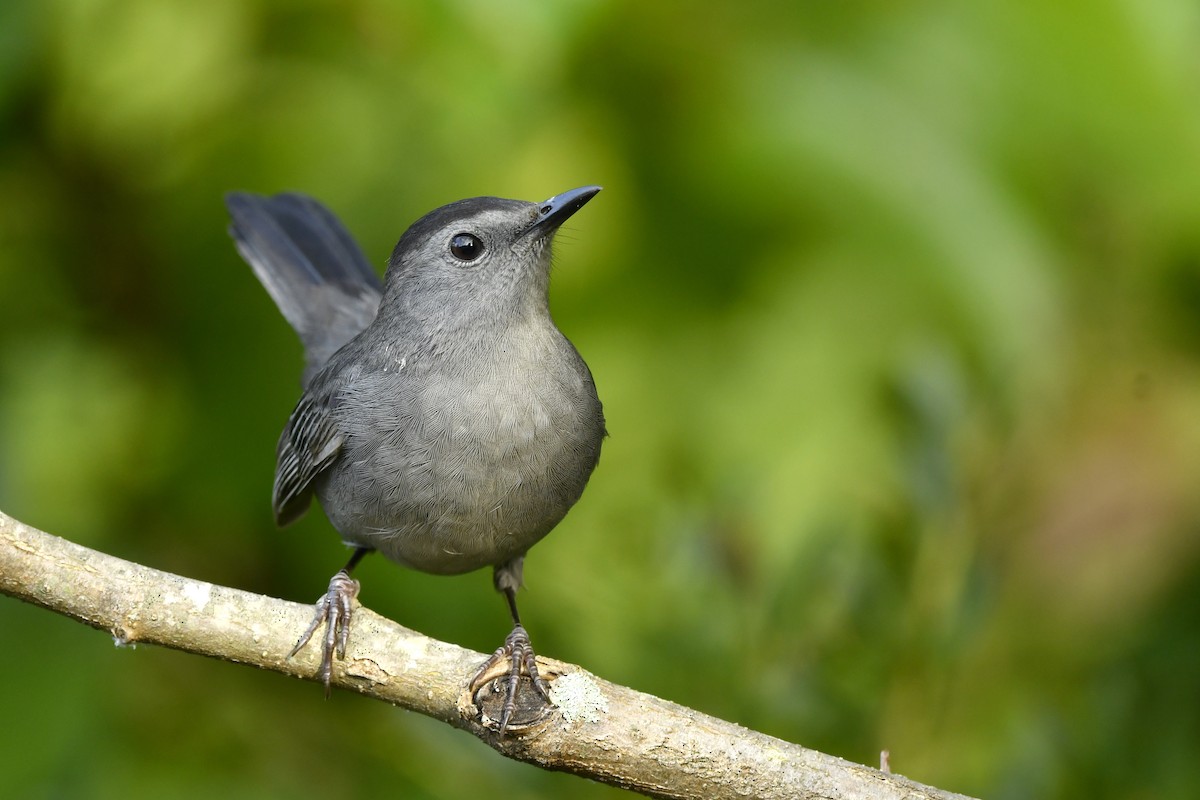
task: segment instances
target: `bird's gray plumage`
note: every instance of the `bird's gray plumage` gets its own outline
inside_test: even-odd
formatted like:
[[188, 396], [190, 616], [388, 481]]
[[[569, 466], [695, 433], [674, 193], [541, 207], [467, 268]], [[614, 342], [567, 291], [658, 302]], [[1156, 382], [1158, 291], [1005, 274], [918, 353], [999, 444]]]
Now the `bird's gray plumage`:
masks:
[[[343, 540], [419, 570], [446, 574], [514, 563], [517, 581], [521, 556], [556, 525], [579, 498], [599, 456], [605, 421], [589, 369], [550, 317], [547, 298], [551, 239], [558, 224], [598, 191], [590, 186], [586, 194], [568, 193], [541, 204], [491, 198], [465, 200], [435, 210], [410, 226], [394, 249], [382, 287], [355, 244], [334, 217], [313, 199], [293, 194], [265, 198], [235, 193], [228, 200], [236, 244], [301, 338], [306, 350], [305, 390], [280, 438], [274, 496], [276, 519], [283, 525], [302, 515], [314, 493]], [[476, 237], [483, 253], [470, 261], [455, 257], [452, 245], [464, 233]], [[559, 198], [577, 204], [567, 210], [553, 205]]]
[[298, 193], [283, 193], [270, 198], [244, 193], [230, 193], [226, 200], [232, 219], [230, 233], [240, 254], [249, 264], [305, 346], [306, 365], [302, 381], [304, 386], [333, 353], [369, 325], [376, 315], [384, 286], [355, 242], [334, 215], [314, 199]]

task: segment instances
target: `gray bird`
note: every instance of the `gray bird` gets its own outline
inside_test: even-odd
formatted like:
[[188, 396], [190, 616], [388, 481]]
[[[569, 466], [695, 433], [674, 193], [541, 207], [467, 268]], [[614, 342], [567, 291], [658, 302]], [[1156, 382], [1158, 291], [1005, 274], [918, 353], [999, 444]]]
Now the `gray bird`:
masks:
[[591, 373], [573, 345], [555, 326], [547, 306], [552, 240], [556, 229], [601, 189], [592, 185], [566, 192], [539, 204], [484, 196], [452, 203], [426, 214], [403, 234], [391, 255], [383, 283], [335, 216], [311, 197], [291, 193], [267, 197], [235, 192], [227, 196], [233, 241], [305, 345], [304, 392], [279, 438], [273, 500], [276, 521], [282, 527], [302, 516], [314, 494], [343, 540], [356, 548], [346, 567], [335, 575], [292, 655], [324, 624], [321, 676], [328, 696], [334, 657], [344, 658], [352, 610], [360, 585], [349, 574], [364, 555], [374, 550], [404, 566], [434, 574], [458, 574], [492, 565], [495, 588], [506, 596], [515, 628], [470, 682], [475, 690], [496, 667], [507, 669], [507, 694], [498, 728], [508, 727], [522, 669], [540, 694], [549, 700], [515, 602], [526, 551], [554, 528], [580, 496], [599, 458], [606, 425]]

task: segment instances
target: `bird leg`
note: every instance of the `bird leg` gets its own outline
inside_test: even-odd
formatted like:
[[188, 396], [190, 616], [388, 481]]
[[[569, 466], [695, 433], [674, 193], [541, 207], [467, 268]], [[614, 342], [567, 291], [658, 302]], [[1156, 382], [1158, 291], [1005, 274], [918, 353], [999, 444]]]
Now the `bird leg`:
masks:
[[536, 663], [536, 657], [528, 635], [520, 620], [516, 602], [516, 592], [520, 582], [522, 557], [496, 568], [495, 581], [497, 588], [504, 593], [508, 602], [514, 626], [504, 643], [477, 671], [467, 687], [473, 695], [492, 680], [502, 677], [505, 689], [505, 698], [500, 714], [498, 732], [503, 735], [508, 727], [516, 707], [518, 691], [523, 673], [547, 705], [552, 705], [548, 683], [540, 676]]
[[325, 688], [325, 695], [328, 700], [331, 693], [332, 666], [335, 655], [340, 659], [345, 658], [354, 603], [360, 590], [360, 583], [350, 577], [350, 573], [362, 558], [372, 550], [365, 548], [357, 548], [346, 566], [332, 577], [326, 594], [316, 602], [313, 620], [286, 657], [291, 659], [307, 644], [317, 630], [324, 624], [325, 632], [322, 644], [322, 659], [318, 674]]

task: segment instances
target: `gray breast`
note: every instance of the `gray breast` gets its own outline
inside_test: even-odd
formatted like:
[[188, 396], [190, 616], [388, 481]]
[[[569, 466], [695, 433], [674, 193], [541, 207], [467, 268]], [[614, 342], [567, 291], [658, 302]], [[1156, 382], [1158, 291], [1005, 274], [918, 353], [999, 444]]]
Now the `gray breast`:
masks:
[[555, 526], [578, 499], [598, 459], [604, 431], [603, 416], [591, 376], [569, 342], [555, 330], [552, 335], [492, 349], [428, 355], [400, 354], [383, 369], [362, 370], [348, 381], [335, 413], [347, 437], [341, 456], [316, 489], [335, 527], [349, 543], [376, 548], [389, 558], [422, 571], [451, 574], [501, 563], [524, 553]]

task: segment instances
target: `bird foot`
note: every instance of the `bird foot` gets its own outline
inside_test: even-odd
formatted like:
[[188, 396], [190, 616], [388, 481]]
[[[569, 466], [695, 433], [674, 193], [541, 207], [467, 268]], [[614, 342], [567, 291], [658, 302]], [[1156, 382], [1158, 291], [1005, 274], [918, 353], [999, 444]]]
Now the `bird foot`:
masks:
[[355, 601], [360, 589], [360, 582], [351, 579], [347, 570], [341, 570], [331, 579], [327, 593], [316, 602], [313, 620], [288, 655], [289, 659], [295, 656], [308, 642], [323, 624], [326, 631], [322, 643], [322, 658], [318, 675], [325, 687], [325, 695], [328, 700], [331, 693], [332, 666], [334, 658], [344, 659], [348, 642], [350, 623]]
[[[468, 685], [477, 705], [493, 716], [499, 705], [498, 732], [503, 736], [512, 722], [515, 731], [518, 726], [523, 728], [540, 720], [553, 703], [550, 699], [548, 683], [539, 675], [535, 656], [527, 632], [519, 623], [506, 639], [504, 644], [481, 666]], [[524, 687], [531, 687], [534, 691], [520, 691]]]

